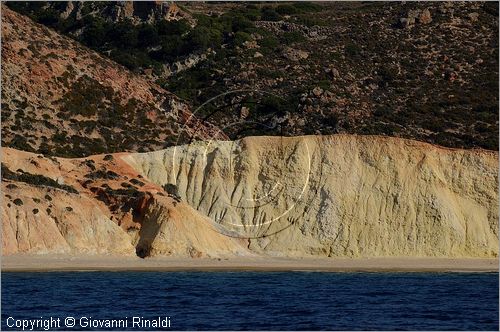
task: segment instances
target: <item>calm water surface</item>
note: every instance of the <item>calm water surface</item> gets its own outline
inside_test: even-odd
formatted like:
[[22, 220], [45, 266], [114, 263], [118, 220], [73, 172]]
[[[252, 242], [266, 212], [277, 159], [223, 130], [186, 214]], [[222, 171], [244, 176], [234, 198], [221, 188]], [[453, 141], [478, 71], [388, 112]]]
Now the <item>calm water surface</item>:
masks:
[[315, 330], [319, 329], [338, 330], [380, 329], [387, 330], [498, 330], [499, 302], [498, 273], [384, 273], [234, 272], [51, 272], [46, 273], [2, 273], [2, 330], [12, 330], [7, 325], [8, 316], [16, 319], [61, 318], [61, 329], [68, 329], [62, 321], [68, 316], [75, 317], [75, 326], [70, 330], [83, 329], [79, 325], [80, 318], [85, 317], [99, 320], [128, 318], [128, 330], [145, 330], [132, 327], [132, 317], [136, 316], [148, 319], [170, 317], [170, 330], [246, 330]]

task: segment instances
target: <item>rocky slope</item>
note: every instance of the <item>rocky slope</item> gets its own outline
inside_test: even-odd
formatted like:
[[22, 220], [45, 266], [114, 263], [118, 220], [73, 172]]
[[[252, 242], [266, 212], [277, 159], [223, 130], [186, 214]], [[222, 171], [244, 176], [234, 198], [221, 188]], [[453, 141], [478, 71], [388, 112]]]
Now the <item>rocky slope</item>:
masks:
[[190, 15], [177, 6], [175, 3], [168, 1], [128, 1], [112, 2], [108, 3], [104, 2], [92, 2], [68, 1], [63, 3], [53, 2], [49, 2], [45, 3], [44, 11], [45, 10], [54, 14], [59, 14], [60, 18], [65, 19], [69, 18], [77, 22], [83, 22], [86, 16], [98, 16], [108, 21], [117, 22], [128, 20], [134, 24], [149, 23], [161, 20], [169, 20], [190, 19]]
[[[85, 30], [92, 19], [97, 17], [109, 23], [120, 23], [126, 21], [134, 25], [149, 24], [164, 20], [168, 21], [187, 20], [194, 24], [195, 20], [190, 13], [192, 11], [183, 9], [185, 4], [172, 1], [115, 1], [111, 2], [97, 1], [47, 1], [40, 4], [33, 4], [23, 1], [6, 1], [7, 5], [14, 10], [25, 14], [36, 19], [40, 18], [43, 23], [47, 25], [52, 25], [58, 22], [71, 22], [71, 24], [66, 24], [66, 27], [73, 25], [79, 24], [79, 29], [75, 27], [70, 27], [74, 35], [80, 34]], [[190, 7], [195, 4], [189, 4]], [[43, 18], [37, 16], [39, 15], [43, 16]]]
[[[4, 253], [29, 252], [116, 252], [144, 257], [158, 255], [226, 257], [237, 255], [364, 257], [399, 256], [480, 257], [497, 257], [498, 250], [498, 153], [480, 150], [452, 150], [414, 141], [391, 138], [337, 135], [287, 138], [269, 137], [250, 137], [237, 141], [207, 141], [146, 153], [124, 153], [80, 159], [48, 158], [4, 148], [2, 220]], [[33, 174], [43, 174], [53, 181], [38, 179]]]
[[[240, 134], [241, 127], [232, 124], [244, 121], [251, 124], [253, 135], [311, 135], [339, 133], [362, 134], [374, 134], [409, 138], [450, 147], [461, 148], [480, 147], [498, 151], [498, 5], [491, 3], [473, 2], [408, 2], [404, 3], [384, 2], [320, 2], [321, 9], [304, 13], [286, 4], [271, 5], [278, 17], [264, 17], [266, 4], [257, 7], [261, 9], [260, 19], [253, 22], [259, 30], [249, 31], [250, 39], [232, 53], [225, 50], [224, 55], [214, 56], [190, 70], [165, 80], [164, 84], [169, 90], [182, 96], [197, 106], [224, 91], [246, 89], [264, 91], [265, 93], [244, 92], [216, 100], [210, 105], [222, 110], [208, 119], [222, 128], [230, 125], [225, 132], [233, 139], [245, 137], [248, 133]], [[266, 126], [274, 122], [281, 122], [280, 126]], [[202, 82], [208, 79], [210, 83], [208, 89]], [[251, 10], [247, 7], [239, 10], [245, 13]], [[278, 97], [271, 98], [269, 93]]]
[[[140, 20], [135, 3], [88, 2], [84, 5], [73, 4], [72, 15], [66, 17], [67, 7], [59, 3], [48, 2], [44, 7], [34, 3], [12, 2], [10, 6], [40, 22], [74, 38], [104, 55], [138, 72], [186, 100], [195, 109], [212, 98], [228, 91], [240, 91], [215, 100], [201, 110], [203, 117], [211, 114], [208, 120], [223, 129], [232, 140], [248, 136], [285, 134], [290, 136], [344, 133], [357, 134], [374, 134], [410, 138], [450, 147], [461, 148], [480, 147], [498, 151], [498, 4], [494, 2], [411, 2], [266, 2], [262, 3], [208, 2], [180, 2], [181, 13], [188, 13], [194, 20], [162, 21], [165, 6], [151, 3]], [[78, 8], [86, 7], [86, 20], [78, 19]], [[129, 24], [113, 14], [119, 11], [132, 20]]]
[[34, 253], [39, 254], [62, 253], [110, 254], [147, 256], [160, 255], [196, 257], [219, 257], [249, 254], [242, 241], [225, 237], [217, 231], [217, 226], [183, 202], [178, 202], [159, 187], [148, 182], [121, 160], [122, 154], [96, 156], [80, 159], [48, 158], [38, 155], [3, 147], [2, 179], [2, 253], [6, 255], [20, 253]]
[[192, 138], [211, 138], [220, 134], [214, 127], [202, 125], [191, 113], [186, 104], [170, 93], [121, 66], [76, 42], [22, 16], [2, 5], [2, 145], [49, 155], [79, 157], [99, 153], [123, 151], [143, 151], [156, 150], [182, 141], [187, 142]]

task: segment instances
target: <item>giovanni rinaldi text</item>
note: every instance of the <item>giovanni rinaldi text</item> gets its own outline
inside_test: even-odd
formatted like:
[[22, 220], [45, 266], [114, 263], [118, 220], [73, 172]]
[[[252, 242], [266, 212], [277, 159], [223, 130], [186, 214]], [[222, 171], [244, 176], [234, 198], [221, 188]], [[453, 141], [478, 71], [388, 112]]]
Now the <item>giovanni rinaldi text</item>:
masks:
[[167, 316], [151, 318], [145, 318], [140, 316], [126, 317], [119, 319], [99, 319], [91, 317], [82, 316], [77, 318], [73, 317], [58, 318], [50, 317], [46, 318], [42, 317], [34, 319], [17, 319], [13, 317], [8, 317], [6, 320], [6, 327], [18, 330], [28, 331], [43, 330], [47, 331], [52, 329], [69, 328], [87, 328], [91, 329], [100, 328], [135, 328], [139, 329], [152, 328], [171, 328], [171, 322], [170, 317]]

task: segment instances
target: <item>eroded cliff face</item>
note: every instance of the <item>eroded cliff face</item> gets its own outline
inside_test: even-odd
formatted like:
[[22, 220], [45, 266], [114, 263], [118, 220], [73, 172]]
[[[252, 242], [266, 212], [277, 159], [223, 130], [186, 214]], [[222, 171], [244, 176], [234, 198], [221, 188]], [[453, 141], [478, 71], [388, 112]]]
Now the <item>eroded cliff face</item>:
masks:
[[137, 249], [137, 255], [141, 257], [158, 256], [181, 256], [194, 258], [244, 256], [252, 255], [248, 250], [246, 241], [225, 236], [219, 232], [217, 226], [208, 218], [203, 216], [186, 204], [177, 204], [174, 208], [168, 204], [168, 199], [161, 197], [151, 204], [148, 208], [141, 222], [141, 228], [134, 242]]
[[151, 181], [159, 185], [175, 185], [182, 200], [218, 224], [220, 232], [230, 237], [249, 239], [249, 247], [253, 252], [281, 256], [404, 256], [495, 257], [498, 253], [498, 153], [475, 150], [453, 150], [409, 140], [366, 136], [340, 136], [276, 137], [250, 137], [237, 141], [219, 141], [201, 142], [150, 153], [122, 155], [123, 160]]
[[121, 160], [121, 154], [93, 156], [79, 159], [52, 158], [2, 147], [2, 202], [1, 206], [2, 228], [2, 254], [91, 254], [102, 255], [106, 254], [147, 257], [151, 256], [204, 257], [218, 258], [251, 254], [247, 248], [248, 242], [221, 235], [214, 224], [187, 204], [169, 196], [163, 189], [145, 179]]
[[364, 136], [310, 136], [290, 138], [270, 137], [251, 137], [238, 141], [200, 142], [150, 153], [122, 153], [75, 159], [55, 158], [6, 148], [2, 148], [2, 254], [31, 253], [108, 254], [149, 256], [208, 257], [228, 257], [261, 255], [284, 256], [377, 257], [385, 256], [496, 257], [498, 253], [498, 153], [474, 150], [451, 150], [409, 140]]
[[[3, 187], [4, 194], [6, 189], [9, 193], [7, 197], [4, 196], [2, 207], [2, 232], [3, 254], [27, 253], [46, 254], [57, 253], [114, 254], [131, 256], [135, 254], [135, 250], [129, 237], [120, 227], [110, 220], [110, 216], [87, 197], [58, 190], [45, 190], [41, 188], [34, 188], [24, 184], [18, 183], [15, 188], [8, 189]], [[14, 197], [15, 202], [9, 202], [9, 197]]]

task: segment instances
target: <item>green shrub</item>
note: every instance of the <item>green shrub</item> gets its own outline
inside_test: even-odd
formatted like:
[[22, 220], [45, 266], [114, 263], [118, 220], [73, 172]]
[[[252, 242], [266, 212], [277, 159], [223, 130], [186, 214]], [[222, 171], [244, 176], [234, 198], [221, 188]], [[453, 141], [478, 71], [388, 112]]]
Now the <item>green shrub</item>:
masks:
[[36, 152], [34, 148], [29, 144], [26, 138], [27, 137], [21, 136], [16, 134], [12, 140], [8, 143], [8, 146], [16, 149], [31, 152]]
[[87, 117], [94, 116], [99, 108], [103, 108], [103, 104], [105, 100], [110, 100], [113, 96], [114, 92], [111, 87], [106, 87], [87, 75], [83, 75], [72, 85], [72, 89], [63, 96], [61, 100], [62, 105], [61, 110], [63, 112], [77, 114]]
[[102, 179], [115, 180], [121, 177], [116, 173], [110, 170], [107, 171], [103, 170], [98, 170], [96, 171], [95, 171], [85, 175], [86, 178], [93, 179]]
[[297, 7], [292, 5], [286, 4], [281, 4], [276, 7], [276, 12], [282, 15], [292, 15], [297, 13], [298, 11]]
[[257, 105], [257, 111], [262, 114], [267, 114], [276, 113], [284, 110], [284, 100], [276, 96], [266, 96], [262, 101], [261, 103]]
[[260, 18], [261, 13], [258, 7], [252, 4], [250, 4], [240, 11], [240, 13], [250, 20], [253, 21], [259, 20]]
[[379, 70], [378, 73], [383, 81], [389, 83], [393, 82], [397, 77], [397, 73], [398, 73], [397, 69], [391, 66], [387, 65], [383, 65]]
[[159, 35], [161, 36], [165, 36], [176, 35], [181, 36], [190, 31], [190, 27], [188, 22], [186, 20], [182, 19], [183, 20], [174, 21], [160, 20], [156, 25], [156, 29]]
[[356, 57], [361, 54], [361, 47], [357, 45], [358, 44], [352, 42], [348, 42], [345, 46], [345, 52], [346, 52], [348, 56], [355, 57]]
[[234, 38], [234, 44], [237, 45], [241, 45], [245, 42], [251, 40], [250, 36], [249, 34], [244, 32], [239, 31], [235, 33]]
[[317, 82], [316, 86], [318, 86], [322, 89], [325, 90], [329, 90], [331, 87], [331, 81], [327, 80], [322, 80], [318, 82]]
[[293, 43], [302, 42], [306, 40], [306, 39], [303, 35], [303, 34], [297, 31], [292, 31], [294, 32], [286, 32], [282, 34], [281, 38], [285, 44], [289, 45]]
[[160, 36], [156, 27], [156, 26], [151, 25], [147, 24], [144, 24], [139, 27], [138, 32], [138, 38], [137, 36], [138, 41], [137, 45], [140, 47], [146, 47], [155, 45], [159, 44], [160, 40]]
[[271, 35], [264, 36], [258, 43], [261, 47], [270, 49], [274, 49], [279, 46], [279, 41], [275, 36]]
[[203, 26], [196, 26], [190, 33], [188, 37], [190, 44], [193, 49], [200, 49], [204, 50], [210, 47], [215, 48], [219, 47], [222, 43], [222, 32], [215, 28], [210, 28]]
[[10, 180], [18, 181], [37, 186], [46, 186], [61, 189], [66, 191], [70, 193], [78, 193], [78, 191], [73, 187], [69, 185], [60, 184], [56, 181], [50, 178], [46, 177], [42, 175], [35, 174], [31, 174], [26, 172], [13, 172], [6, 166], [2, 162], [1, 166], [2, 178]]
[[88, 27], [84, 30], [81, 37], [81, 41], [88, 46], [92, 48], [98, 47], [104, 44], [106, 40], [106, 29], [104, 23], [102, 19], [91, 17], [92, 21]]
[[294, 2], [293, 5], [298, 11], [303, 12], [318, 12], [322, 10], [322, 6], [315, 3], [310, 2], [306, 1], [301, 1], [299, 2]]
[[221, 19], [226, 27], [226, 32], [229, 32], [229, 27], [232, 32], [236, 32], [240, 31], [245, 32], [249, 32], [255, 28], [254, 23], [243, 14], [235, 14], [230, 12], [223, 15]]
[[178, 191], [178, 187], [176, 185], [169, 183], [168, 183], [164, 185], [163, 188], [167, 193], [170, 197], [174, 198], [174, 199], [179, 202], [182, 200]]
[[136, 47], [138, 42], [138, 36], [139, 32], [137, 27], [128, 20], [124, 20], [113, 24], [112, 28], [108, 28], [106, 32], [106, 40], [111, 43], [116, 47], [127, 49], [131, 49]]
[[268, 21], [278, 21], [282, 19], [281, 15], [276, 12], [272, 7], [263, 7], [261, 13], [261, 20]]
[[129, 180], [132, 184], [137, 185], [141, 187], [145, 185], [145, 183], [141, 181], [134, 178], [133, 178]]

